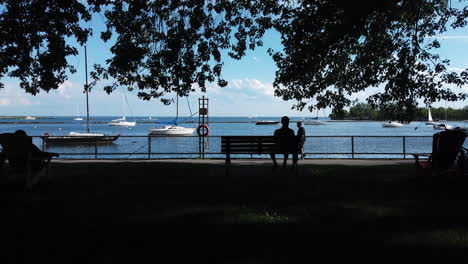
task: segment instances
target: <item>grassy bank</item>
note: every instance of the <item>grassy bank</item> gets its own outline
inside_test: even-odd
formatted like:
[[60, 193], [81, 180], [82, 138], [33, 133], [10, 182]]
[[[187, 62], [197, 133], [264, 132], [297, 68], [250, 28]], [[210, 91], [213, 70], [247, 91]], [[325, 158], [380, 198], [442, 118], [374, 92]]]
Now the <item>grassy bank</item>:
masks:
[[302, 167], [297, 175], [285, 170], [272, 171], [269, 166], [234, 166], [230, 177], [224, 175], [224, 166], [203, 164], [135, 163], [118, 163], [104, 163], [54, 164], [49, 182], [40, 186], [33, 192], [25, 193], [3, 186], [1, 194], [2, 214], [2, 239], [10, 243], [0, 251], [3, 260], [25, 262], [42, 259], [113, 263], [117, 262], [138, 263], [145, 262], [158, 263], [191, 262], [198, 258], [207, 262], [226, 263], [296, 263], [305, 258], [311, 262], [321, 259], [333, 260], [368, 259], [383, 262], [409, 257], [432, 260], [464, 256], [468, 241], [467, 186], [459, 183], [414, 180], [412, 165], [363, 167], [357, 166], [324, 166]]

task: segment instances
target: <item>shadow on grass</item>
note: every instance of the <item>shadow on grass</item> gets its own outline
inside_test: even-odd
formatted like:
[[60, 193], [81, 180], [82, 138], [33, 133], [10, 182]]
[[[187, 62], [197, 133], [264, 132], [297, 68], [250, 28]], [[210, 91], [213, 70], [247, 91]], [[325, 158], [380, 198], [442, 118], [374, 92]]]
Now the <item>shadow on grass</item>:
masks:
[[407, 258], [408, 253], [419, 260], [447, 259], [447, 257], [464, 257], [464, 251], [468, 245], [467, 187], [465, 183], [414, 179], [412, 165], [367, 167], [325, 166], [301, 167], [297, 175], [285, 170], [272, 171], [269, 166], [234, 166], [230, 176], [225, 176], [225, 166], [198, 164], [151, 163], [107, 163], [53, 164], [51, 179], [30, 193], [3, 187], [1, 195], [2, 211], [2, 237], [11, 244], [2, 251], [3, 259], [19, 261], [68, 258], [85, 261], [124, 262], [159, 261], [172, 262], [184, 262], [198, 258], [226, 263], [248, 263], [295, 262], [303, 258], [314, 260], [325, 258], [329, 260], [369, 259], [384, 262], [397, 258]]

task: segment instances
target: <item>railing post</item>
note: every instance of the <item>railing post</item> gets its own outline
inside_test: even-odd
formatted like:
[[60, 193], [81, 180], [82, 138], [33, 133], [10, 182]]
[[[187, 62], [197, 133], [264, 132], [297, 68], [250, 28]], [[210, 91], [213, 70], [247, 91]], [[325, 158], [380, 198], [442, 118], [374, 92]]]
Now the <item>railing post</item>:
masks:
[[97, 140], [95, 140], [95, 145], [94, 143], [95, 149], [95, 159], [97, 159], [97, 154], [98, 156], [97, 152], [98, 154], [97, 149]]
[[354, 136], [351, 136], [351, 145], [352, 151], [351, 149], [352, 155], [352, 159], [354, 159]]
[[403, 159], [406, 159], [406, 136], [403, 136], [403, 141], [402, 139], [403, 147]]
[[150, 135], [148, 135], [148, 159], [152, 158], [151, 157], [151, 150], [152, 152], [151, 147], [152, 140]]

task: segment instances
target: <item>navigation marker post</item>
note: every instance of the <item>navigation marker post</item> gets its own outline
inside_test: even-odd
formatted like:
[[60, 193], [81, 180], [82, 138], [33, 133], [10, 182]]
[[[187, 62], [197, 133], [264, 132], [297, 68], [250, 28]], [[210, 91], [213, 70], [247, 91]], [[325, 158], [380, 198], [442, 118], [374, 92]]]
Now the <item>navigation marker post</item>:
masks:
[[[208, 128], [209, 124], [208, 109], [208, 105], [209, 99], [204, 97], [198, 99], [199, 105], [199, 130], [206, 130], [201, 133], [208, 135], [209, 131], [207, 128]], [[209, 137], [205, 136], [201, 136], [199, 132], [199, 158], [204, 158], [205, 156], [205, 150], [209, 148]]]

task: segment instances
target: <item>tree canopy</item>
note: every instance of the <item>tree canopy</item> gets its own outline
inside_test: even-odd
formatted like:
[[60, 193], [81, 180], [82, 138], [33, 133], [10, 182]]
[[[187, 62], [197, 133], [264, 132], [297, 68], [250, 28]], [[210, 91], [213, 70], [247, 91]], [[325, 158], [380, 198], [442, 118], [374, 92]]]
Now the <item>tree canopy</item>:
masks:
[[[389, 1], [307, 0], [283, 1], [261, 0], [163, 0], [157, 1], [135, 0], [112, 1], [108, 0], [69, 1], [47, 0], [0, 0], [0, 78], [7, 76], [19, 78], [21, 87], [31, 94], [55, 89], [76, 70], [67, 61], [67, 56], [77, 55], [77, 48], [66, 42], [73, 37], [82, 46], [92, 33], [97, 34], [105, 41], [112, 41], [111, 56], [104, 65], [95, 65], [92, 74], [95, 83], [106, 78], [113, 83], [104, 88], [108, 93], [120, 86], [138, 90], [139, 97], [146, 100], [157, 98], [169, 103], [163, 96], [175, 90], [179, 95], [187, 95], [195, 89], [206, 90], [208, 83], [215, 82], [223, 88], [228, 83], [222, 78], [223, 52], [233, 59], [241, 59], [247, 50], [262, 46], [264, 33], [272, 28], [280, 33], [283, 49], [269, 51], [278, 68], [275, 78], [275, 94], [285, 100], [297, 100], [294, 107], [300, 110], [333, 107], [338, 114], [343, 107], [351, 105], [350, 96], [371, 87], [383, 87], [382, 91], [367, 97], [370, 106], [391, 107], [398, 104], [399, 109], [397, 119], [405, 120], [411, 117], [421, 99], [427, 104], [441, 100], [465, 100], [466, 94], [451, 88], [464, 86], [468, 81], [468, 71], [456, 72], [449, 70], [449, 62], [436, 53], [441, 44], [437, 37], [451, 28], [466, 27], [468, 8], [452, 8], [450, 0], [395, 0]], [[84, 24], [96, 15], [103, 16], [106, 29], [102, 32], [94, 32]]]
[[[380, 108], [380, 107], [375, 108], [368, 104], [357, 102], [353, 102], [349, 110], [342, 110], [338, 112], [332, 112], [329, 117], [336, 120], [341, 120], [345, 119], [352, 120], [371, 120], [384, 121], [393, 120], [395, 114], [391, 110], [395, 109]], [[442, 120], [455, 121], [461, 121], [468, 120], [468, 105], [460, 109], [437, 107], [439, 108], [431, 108], [431, 113], [434, 121]], [[417, 121], [428, 121], [428, 108], [424, 107], [418, 107], [413, 113], [412, 120]]]

